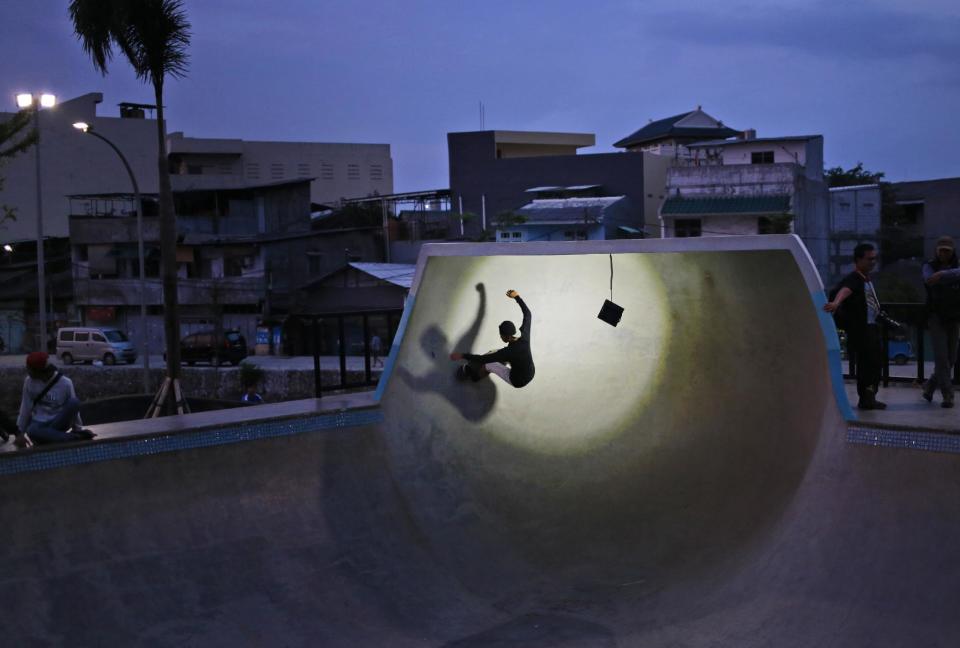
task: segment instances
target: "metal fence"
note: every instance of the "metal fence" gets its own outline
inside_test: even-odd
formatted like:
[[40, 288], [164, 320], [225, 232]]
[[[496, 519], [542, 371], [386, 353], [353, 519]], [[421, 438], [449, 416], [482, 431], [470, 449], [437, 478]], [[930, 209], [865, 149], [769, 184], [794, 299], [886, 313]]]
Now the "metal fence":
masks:
[[[892, 383], [923, 383], [932, 371], [932, 356], [927, 359], [927, 351], [931, 348], [927, 331], [927, 310], [925, 304], [917, 303], [884, 303], [883, 308], [893, 319], [905, 325], [905, 330], [899, 331], [881, 325], [883, 349], [882, 380], [885, 387]], [[845, 378], [856, 379], [855, 366], [855, 357], [851, 354], [847, 354], [848, 363]], [[900, 372], [896, 375], [891, 375], [891, 363], [895, 366], [913, 366], [915, 371]], [[960, 366], [954, 363], [953, 383], [960, 384]], [[841, 331], [841, 346], [846, 354], [844, 335]]]
[[[289, 317], [299, 318], [304, 325], [304, 332], [314, 364], [315, 397], [320, 398], [324, 389], [344, 389], [377, 385], [378, 379], [374, 377], [373, 364], [378, 361], [383, 364], [391, 349], [402, 314], [402, 309], [352, 312], [319, 315], [309, 314], [296, 314]], [[321, 366], [321, 356], [336, 355], [339, 360], [339, 383], [323, 384]], [[362, 380], [351, 382], [348, 367], [348, 357], [363, 357]], [[379, 338], [380, 349], [378, 354], [374, 345], [374, 338]]]

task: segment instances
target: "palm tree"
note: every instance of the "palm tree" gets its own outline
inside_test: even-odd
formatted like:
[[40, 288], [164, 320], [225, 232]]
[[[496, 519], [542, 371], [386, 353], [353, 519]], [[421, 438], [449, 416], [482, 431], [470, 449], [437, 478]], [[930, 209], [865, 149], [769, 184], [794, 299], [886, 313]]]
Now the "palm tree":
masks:
[[[185, 76], [188, 58], [187, 51], [190, 41], [190, 28], [181, 0], [71, 0], [69, 14], [74, 26], [76, 36], [91, 59], [95, 68], [105, 75], [115, 47], [119, 49], [130, 63], [139, 79], [153, 86], [157, 113], [160, 232], [167, 376], [179, 386], [180, 365], [176, 254], [176, 221], [173, 204], [166, 148], [163, 94], [164, 81], [167, 76], [178, 78]], [[174, 390], [170, 389], [168, 403], [174, 403]]]

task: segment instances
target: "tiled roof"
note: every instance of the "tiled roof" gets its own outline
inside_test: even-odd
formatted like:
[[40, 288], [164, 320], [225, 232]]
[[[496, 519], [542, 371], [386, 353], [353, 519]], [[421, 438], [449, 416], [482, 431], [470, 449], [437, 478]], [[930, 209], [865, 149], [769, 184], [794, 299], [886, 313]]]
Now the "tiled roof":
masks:
[[700, 127], [677, 127], [675, 124], [695, 111], [685, 113], [648, 123], [644, 127], [615, 143], [614, 146], [620, 148], [635, 146], [669, 136], [678, 137], [688, 137], [716, 139], [738, 135], [739, 131], [723, 126], [718, 128]]
[[786, 195], [760, 195], [762, 196], [704, 197], [700, 198], [670, 197], [664, 203], [661, 209], [661, 214], [666, 215], [753, 214], [751, 213], [765, 214], [784, 213], [790, 210], [790, 197]]

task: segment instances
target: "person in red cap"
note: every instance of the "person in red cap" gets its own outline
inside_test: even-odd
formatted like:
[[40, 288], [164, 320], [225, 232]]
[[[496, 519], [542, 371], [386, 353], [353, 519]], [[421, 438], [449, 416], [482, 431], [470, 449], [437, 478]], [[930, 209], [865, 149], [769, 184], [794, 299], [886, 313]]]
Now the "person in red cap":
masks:
[[36, 445], [92, 439], [95, 434], [83, 428], [79, 414], [80, 402], [76, 395], [72, 381], [57, 370], [49, 361], [49, 355], [45, 352], [38, 351], [28, 354], [26, 361], [28, 375], [24, 383], [20, 410], [17, 422], [18, 433], [16, 442], [19, 447], [26, 445], [26, 436]]

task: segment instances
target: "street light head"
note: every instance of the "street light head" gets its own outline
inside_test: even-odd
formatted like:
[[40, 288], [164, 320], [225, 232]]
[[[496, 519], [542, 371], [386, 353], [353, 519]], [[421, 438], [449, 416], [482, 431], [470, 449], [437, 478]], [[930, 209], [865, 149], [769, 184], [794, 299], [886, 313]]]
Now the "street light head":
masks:
[[22, 109], [29, 108], [33, 103], [33, 98], [31, 94], [25, 93], [21, 93], [16, 95], [17, 106]]
[[80, 131], [85, 133], [91, 130], [91, 128], [89, 124], [85, 122], [77, 122], [73, 124], [74, 128]]
[[54, 107], [56, 103], [56, 99], [55, 95], [47, 93], [40, 94], [40, 106], [44, 108], [50, 108]]
[[12, 253], [13, 249], [12, 245], [8, 244], [3, 245], [3, 249], [5, 252]]

